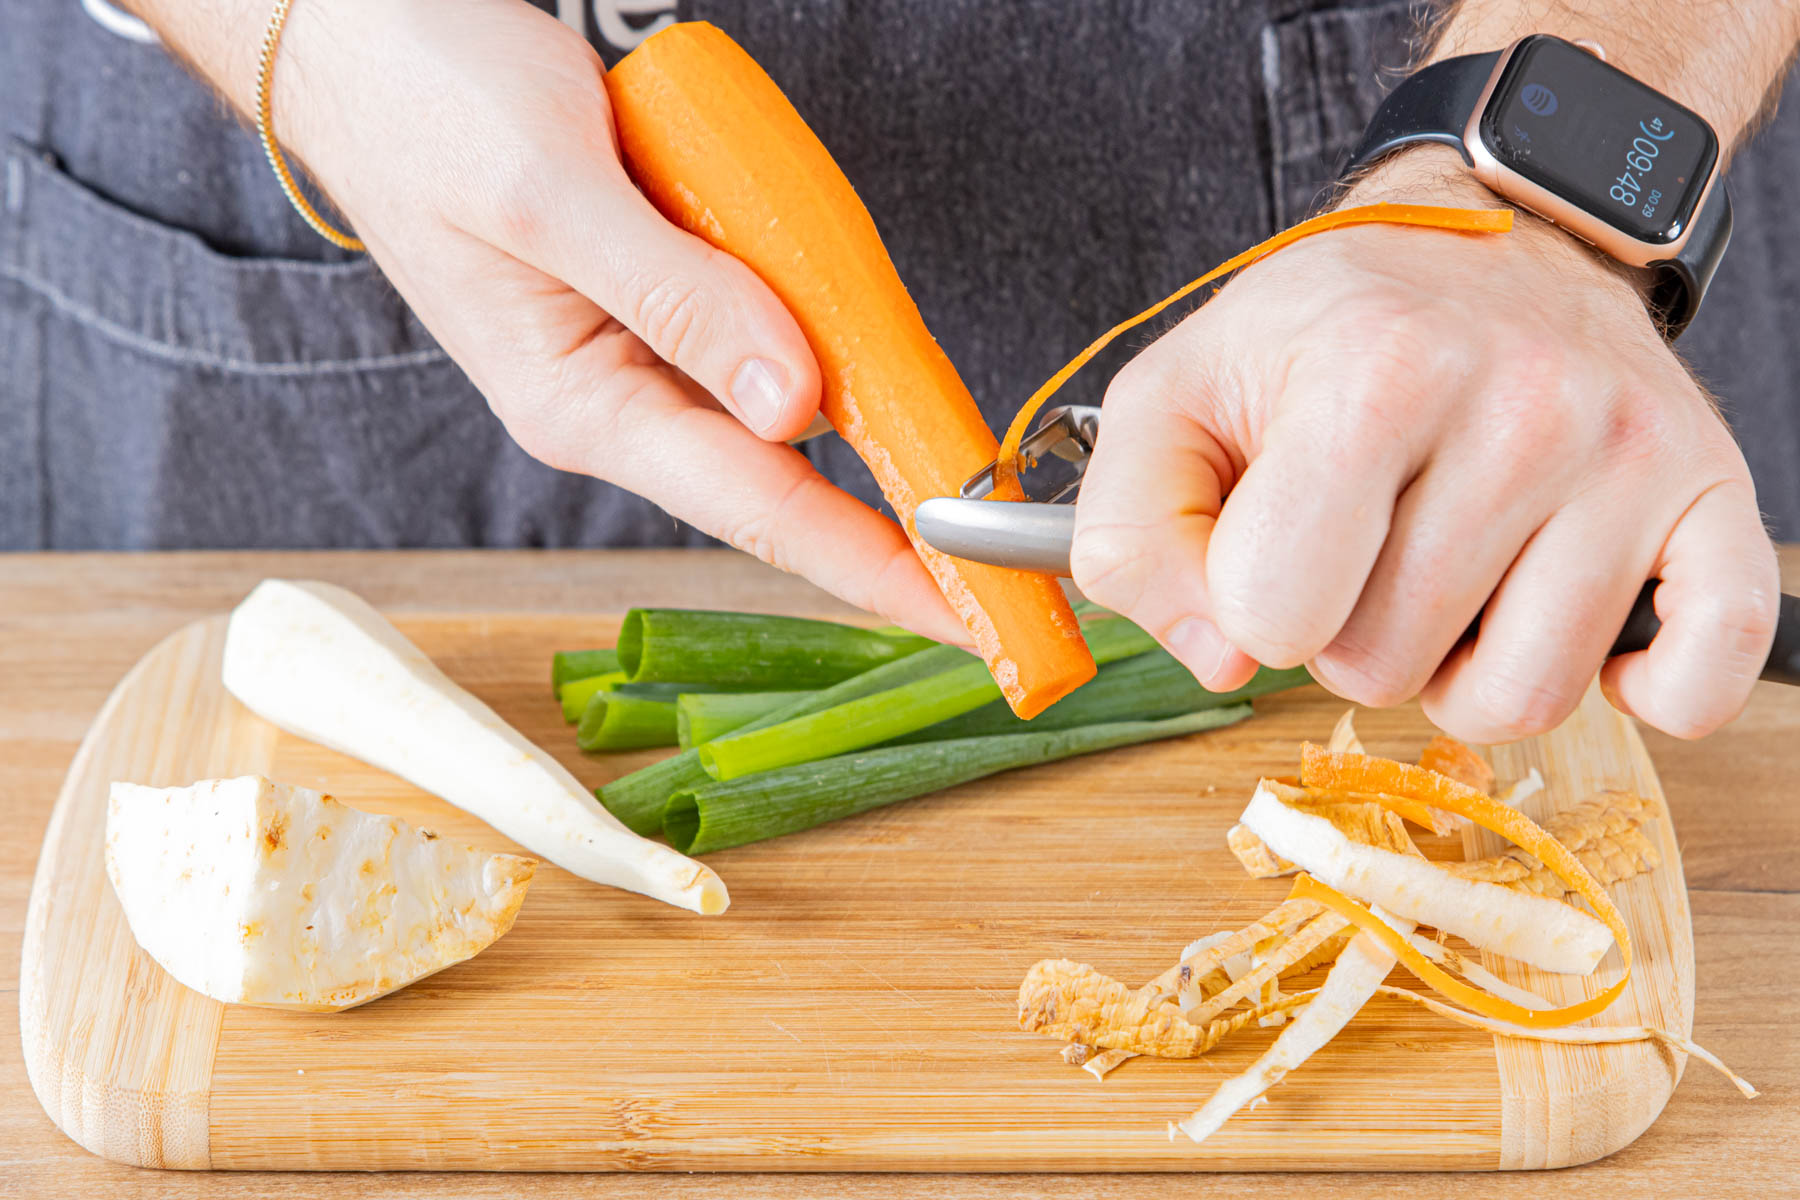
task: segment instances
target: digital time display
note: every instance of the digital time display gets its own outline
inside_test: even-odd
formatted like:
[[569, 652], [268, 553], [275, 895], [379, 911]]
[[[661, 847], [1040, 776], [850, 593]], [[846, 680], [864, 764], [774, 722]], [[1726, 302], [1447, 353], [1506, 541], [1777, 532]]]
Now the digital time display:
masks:
[[1513, 56], [1480, 122], [1482, 138], [1499, 163], [1640, 241], [1669, 243], [1684, 231], [1718, 156], [1717, 138], [1702, 118], [1578, 47], [1549, 38], [1527, 41]]

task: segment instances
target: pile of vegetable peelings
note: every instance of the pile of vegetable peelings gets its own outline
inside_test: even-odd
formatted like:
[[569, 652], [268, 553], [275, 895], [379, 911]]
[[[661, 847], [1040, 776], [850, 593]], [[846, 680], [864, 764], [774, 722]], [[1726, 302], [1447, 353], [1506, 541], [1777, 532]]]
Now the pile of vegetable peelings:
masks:
[[[1297, 875], [1288, 898], [1245, 928], [1214, 932], [1189, 944], [1172, 967], [1137, 989], [1069, 960], [1043, 960], [1030, 968], [1019, 988], [1019, 1026], [1064, 1040], [1063, 1059], [1101, 1078], [1133, 1057], [1195, 1058], [1253, 1027], [1282, 1027], [1279, 1035], [1250, 1068], [1224, 1082], [1200, 1108], [1168, 1129], [1201, 1143], [1323, 1048], [1378, 994], [1418, 1005], [1450, 1020], [1506, 1037], [1575, 1044], [1651, 1041], [1691, 1054], [1725, 1074], [1747, 1098], [1758, 1092], [1711, 1054], [1679, 1034], [1646, 1026], [1582, 1024], [1601, 1014], [1624, 991], [1633, 961], [1629, 931], [1605, 888], [1659, 867], [1649, 825], [1659, 815], [1636, 793], [1603, 792], [1538, 826], [1516, 804], [1544, 786], [1536, 771], [1496, 795], [1493, 770], [1467, 746], [1443, 736], [1432, 739], [1416, 765], [1366, 755], [1347, 711], [1325, 747], [1305, 744], [1298, 778], [1262, 780], [1226, 840], [1251, 878]], [[1616, 944], [1623, 964], [1617, 979], [1590, 999], [1563, 1007], [1501, 978], [1446, 942], [1450, 939], [1558, 975], [1591, 976]], [[1471, 822], [1502, 836], [1512, 847], [1490, 858], [1444, 862], [1428, 860], [1408, 833], [1408, 824], [1446, 835]], [[1385, 983], [1397, 962], [1445, 999]], [[1328, 971], [1319, 985], [1287, 994], [1281, 985], [1323, 967]]]

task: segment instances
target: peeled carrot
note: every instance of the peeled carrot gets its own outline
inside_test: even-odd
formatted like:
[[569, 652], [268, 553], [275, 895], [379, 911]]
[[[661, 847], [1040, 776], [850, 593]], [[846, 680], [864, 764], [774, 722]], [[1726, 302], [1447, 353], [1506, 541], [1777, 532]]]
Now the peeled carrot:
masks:
[[1095, 666], [1061, 588], [1052, 577], [952, 559], [920, 541], [913, 514], [924, 498], [956, 494], [962, 482], [997, 457], [998, 443], [959, 376], [928, 330], [892, 264], [872, 220], [834, 160], [770, 77], [732, 39], [711, 24], [690, 21], [656, 33], [607, 73], [607, 86], [624, 161], [637, 184], [669, 220], [750, 265], [794, 315], [817, 357], [823, 380], [822, 413], [867, 463], [939, 587], [962, 619], [1012, 709], [1023, 718], [1035, 715], [1094, 676]]

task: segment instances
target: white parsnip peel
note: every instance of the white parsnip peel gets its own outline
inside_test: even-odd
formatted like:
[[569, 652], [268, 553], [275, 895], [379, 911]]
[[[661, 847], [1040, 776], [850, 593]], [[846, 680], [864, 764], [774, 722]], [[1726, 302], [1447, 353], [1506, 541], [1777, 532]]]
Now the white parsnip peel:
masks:
[[[1171, 1141], [1178, 1130], [1195, 1142], [1203, 1141], [1243, 1108], [1264, 1096], [1266, 1092], [1329, 1043], [1360, 1010], [1392, 968], [1395, 958], [1371, 938], [1362, 936], [1353, 938], [1305, 1010], [1288, 1024], [1272, 1046], [1246, 1071], [1226, 1081], [1203, 1106], [1184, 1121], [1170, 1124]], [[1410, 922], [1400, 926], [1410, 933]]]
[[1464, 1011], [1426, 994], [1386, 985], [1377, 988], [1380, 994], [1419, 1005], [1456, 1022], [1507, 1037], [1567, 1044], [1612, 1044], [1651, 1040], [1693, 1056], [1720, 1072], [1749, 1100], [1761, 1095], [1758, 1090], [1714, 1055], [1686, 1037], [1654, 1027], [1641, 1025], [1617, 1026], [1585, 1026], [1578, 1028], [1527, 1028]]
[[1604, 924], [1568, 905], [1476, 880], [1458, 878], [1427, 861], [1351, 840], [1330, 822], [1282, 802], [1278, 790], [1283, 786], [1264, 779], [1239, 820], [1278, 854], [1312, 873], [1333, 888], [1408, 919], [1443, 929], [1480, 946], [1556, 973], [1589, 974], [1612, 946], [1613, 938]]

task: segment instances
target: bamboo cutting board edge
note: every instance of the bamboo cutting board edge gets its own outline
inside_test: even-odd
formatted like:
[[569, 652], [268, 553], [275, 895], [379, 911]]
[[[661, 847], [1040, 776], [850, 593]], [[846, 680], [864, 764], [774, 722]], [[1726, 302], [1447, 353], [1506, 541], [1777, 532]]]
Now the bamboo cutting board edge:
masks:
[[[106, 780], [116, 776], [172, 785], [211, 775], [267, 770], [275, 755], [274, 731], [241, 711], [230, 720], [214, 705], [236, 706], [216, 683], [222, 616], [185, 626], [154, 648], [117, 686], [78, 752], [52, 818], [32, 891], [21, 970], [21, 1028], [29, 1079], [52, 1120], [82, 1146], [115, 1161], [163, 1167], [327, 1166], [327, 1162], [261, 1161], [237, 1143], [221, 1157], [221, 1116], [212, 1110], [214, 1060], [227, 1019], [225, 1007], [178, 986], [133, 945], [98, 859], [99, 834], [91, 832], [84, 852], [80, 817], [104, 813]], [[1367, 1167], [1565, 1166], [1605, 1155], [1632, 1141], [1658, 1114], [1680, 1076], [1681, 1063], [1648, 1045], [1551, 1050], [1585, 1061], [1568, 1074], [1569, 1092], [1545, 1096], [1542, 1047], [1523, 1057], [1498, 1047], [1495, 1072], [1496, 1137], [1481, 1132], [1485, 1118], [1444, 1142], [1448, 1157], [1374, 1155]], [[864, 1162], [878, 1169], [1027, 1169], [1034, 1153], [1045, 1169], [1228, 1169], [1355, 1165], [1355, 1153], [1314, 1163], [1288, 1158], [1289, 1138], [1253, 1139], [1227, 1158], [1135, 1154], [1142, 1128], [1114, 1127], [1119, 1151], [1070, 1162], [1053, 1151], [1054, 1130], [1022, 1132], [1011, 1155], [985, 1159], [979, 1138], [913, 1146], [911, 1161], [896, 1158], [894, 1145], [860, 1154], [849, 1138], [824, 1151], [790, 1138], [781, 1157], [744, 1156], [727, 1137], [693, 1156], [592, 1146], [588, 1157], [532, 1153], [496, 1164], [526, 1169], [641, 1166], [656, 1169], [840, 1170]], [[1674, 959], [1656, 979], [1675, 988], [1670, 1003], [1654, 1005], [1666, 1025], [1688, 1032], [1692, 1017], [1692, 938], [1673, 830], [1658, 822], [1664, 868], [1623, 888], [1651, 889], [1638, 903], [1623, 897], [1629, 921], [1672, 901]], [[154, 721], [129, 721], [126, 700], [153, 683], [175, 688], [169, 710], [195, 704], [209, 735], [171, 746]], [[1577, 721], [1613, 723], [1612, 752], [1632, 784], [1661, 800], [1656, 778], [1634, 728], [1591, 694]], [[125, 963], [122, 987], [66, 986]], [[469, 1165], [390, 1154], [363, 1166]], [[1527, 765], [1539, 740], [1496, 753], [1504, 765]], [[476, 632], [507, 626], [506, 616], [464, 620]], [[55, 937], [84, 917], [87, 938]], [[1305, 1095], [1303, 1081], [1278, 1093], [1297, 1102]], [[559, 619], [531, 617], [518, 622], [552, 629]], [[433, 618], [417, 616], [401, 626], [430, 625]], [[1539, 803], [1559, 800], [1555, 785]]]

